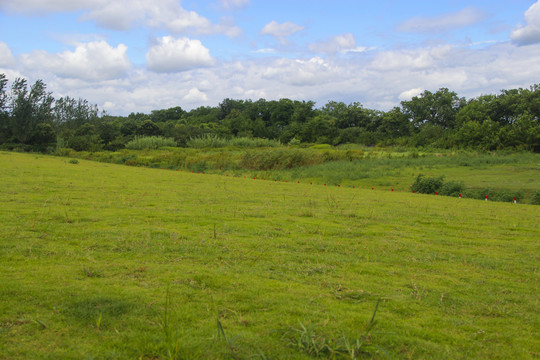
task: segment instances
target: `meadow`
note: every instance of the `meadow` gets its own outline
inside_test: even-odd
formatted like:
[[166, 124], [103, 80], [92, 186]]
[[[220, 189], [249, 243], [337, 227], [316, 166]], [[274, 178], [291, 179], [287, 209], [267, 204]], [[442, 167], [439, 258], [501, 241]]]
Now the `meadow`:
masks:
[[[477, 164], [472, 156], [459, 160], [470, 162], [459, 167], [418, 162], [422, 169], [388, 167], [403, 182], [392, 192], [393, 176], [328, 181], [318, 174], [310, 186], [310, 175], [301, 173], [333, 164], [324, 162], [304, 168], [261, 170], [219, 169], [213, 174], [192, 173], [178, 164], [171, 170], [88, 161], [41, 155], [0, 152], [0, 359], [260, 359], [365, 358], [386, 359], [535, 359], [540, 355], [539, 272], [540, 206], [414, 194], [408, 192], [412, 173], [446, 171], [449, 177], [461, 175], [464, 167], [480, 167], [469, 176], [471, 185], [512, 186], [529, 192], [538, 190], [534, 155], [524, 155], [522, 161]], [[524, 170], [506, 174], [504, 169], [515, 167]], [[372, 191], [368, 179], [381, 181]]]
[[315, 184], [403, 191], [411, 191], [411, 186], [419, 174], [430, 177], [444, 176], [445, 180], [464, 183], [463, 197], [481, 199], [488, 195], [491, 200], [510, 202], [516, 197], [519, 202], [540, 204], [540, 154], [525, 152], [478, 152], [463, 150], [422, 150], [403, 148], [384, 148], [349, 145], [337, 147], [321, 144], [306, 147], [286, 146], [258, 147], [259, 143], [251, 141], [257, 147], [235, 146], [196, 148], [182, 148], [164, 147], [157, 149], [135, 150], [121, 150], [114, 152], [78, 152], [68, 149], [60, 149], [59, 154], [71, 157], [111, 163], [197, 172], [264, 179], [274, 179], [291, 182], [307, 182]]

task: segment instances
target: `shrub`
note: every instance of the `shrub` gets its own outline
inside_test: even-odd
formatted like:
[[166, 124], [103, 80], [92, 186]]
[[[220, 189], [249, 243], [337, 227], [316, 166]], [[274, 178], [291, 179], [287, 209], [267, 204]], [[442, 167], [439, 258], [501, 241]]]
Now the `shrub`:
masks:
[[444, 182], [444, 176], [434, 177], [425, 177], [421, 173], [416, 179], [414, 183], [411, 185], [411, 189], [418, 193], [433, 194], [436, 192], [440, 192], [443, 186]]
[[445, 182], [440, 189], [440, 193], [441, 195], [450, 196], [458, 196], [458, 194], [463, 193], [465, 189], [465, 185], [463, 182], [449, 181], [450, 182]]
[[531, 200], [531, 204], [538, 205], [540, 205], [540, 191], [536, 191], [532, 197]]
[[127, 143], [126, 146], [127, 149], [138, 150], [153, 149], [157, 149], [162, 147], [171, 146], [176, 146], [176, 142], [171, 138], [166, 138], [158, 136], [147, 136], [143, 137], [137, 137], [133, 140]]
[[288, 145], [293, 146], [299, 146], [301, 144], [301, 140], [297, 139], [299, 138], [294, 137], [289, 141]]
[[354, 150], [350, 149], [346, 151], [345, 156], [349, 161], [359, 160], [363, 158], [364, 154], [365, 153], [361, 150]]
[[57, 148], [55, 152], [55, 155], [59, 156], [66, 157], [72, 156], [74, 151], [72, 149], [68, 148]]

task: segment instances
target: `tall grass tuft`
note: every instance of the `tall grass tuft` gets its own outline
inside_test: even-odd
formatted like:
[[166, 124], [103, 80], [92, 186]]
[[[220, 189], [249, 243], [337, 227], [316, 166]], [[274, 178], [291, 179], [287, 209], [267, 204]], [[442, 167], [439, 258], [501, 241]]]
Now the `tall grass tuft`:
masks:
[[315, 332], [313, 326], [306, 326], [301, 323], [299, 328], [290, 328], [284, 335], [284, 339], [286, 339], [289, 345], [304, 353], [317, 358], [321, 357], [331, 359], [356, 359], [369, 356], [373, 351], [380, 350], [385, 354], [385, 350], [371, 344], [371, 338], [370, 333], [376, 323], [375, 318], [379, 306], [380, 300], [379, 298], [369, 323], [365, 325], [361, 334], [358, 338], [352, 340], [344, 335], [338, 339], [328, 338], [321, 334]]
[[162, 330], [163, 339], [163, 345], [165, 348], [165, 358], [170, 360], [174, 360], [179, 359], [180, 351], [180, 345], [178, 329], [174, 325], [174, 317], [172, 311], [171, 303], [170, 284], [167, 288], [166, 300], [164, 310], [159, 320], [159, 324]]
[[137, 150], [156, 149], [167, 146], [174, 147], [176, 146], [176, 142], [171, 138], [166, 138], [158, 136], [146, 136], [144, 137], [137, 137], [133, 140], [127, 143], [126, 146], [127, 149]]
[[282, 145], [279, 141], [259, 138], [237, 137], [230, 139], [222, 138], [217, 135], [213, 134], [207, 134], [203, 136], [190, 139], [187, 143], [187, 147], [203, 149], [204, 148], [221, 148], [230, 146], [246, 148], [269, 147], [277, 147]]

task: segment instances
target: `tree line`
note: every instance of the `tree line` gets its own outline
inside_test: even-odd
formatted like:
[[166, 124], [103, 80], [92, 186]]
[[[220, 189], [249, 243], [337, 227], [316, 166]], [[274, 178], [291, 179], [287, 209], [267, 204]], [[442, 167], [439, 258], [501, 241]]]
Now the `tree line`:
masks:
[[387, 112], [366, 108], [358, 102], [348, 104], [332, 101], [317, 109], [314, 101], [300, 101], [288, 99], [272, 100], [238, 100], [226, 98], [216, 107], [205, 106], [186, 111], [179, 106], [145, 113], [132, 113], [127, 116], [112, 116], [99, 111], [98, 107], [83, 99], [75, 99], [68, 96], [55, 99], [40, 79], [30, 86], [25, 78], [16, 78], [9, 88], [5, 74], [0, 74], [0, 148], [48, 152], [60, 147], [67, 147], [79, 151], [119, 150], [136, 137], [147, 136], [161, 136], [174, 139], [178, 146], [187, 146], [188, 140], [209, 134], [225, 138], [250, 137], [277, 140], [284, 144], [321, 143], [336, 145], [351, 143], [368, 145], [450, 148], [469, 148], [483, 150], [508, 149], [521, 149], [540, 152], [540, 83], [527, 88], [503, 90], [498, 94], [483, 95], [467, 100], [445, 87], [433, 92], [427, 90]]

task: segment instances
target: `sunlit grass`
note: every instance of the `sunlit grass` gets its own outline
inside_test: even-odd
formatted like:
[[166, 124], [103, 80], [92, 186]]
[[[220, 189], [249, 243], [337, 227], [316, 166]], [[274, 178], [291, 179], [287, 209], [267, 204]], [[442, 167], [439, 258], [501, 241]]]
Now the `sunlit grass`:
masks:
[[[287, 334], [301, 324], [318, 338], [342, 344], [341, 339], [366, 341], [367, 357], [398, 358], [533, 358], [540, 353], [538, 302], [539, 206], [487, 202], [360, 188], [313, 185], [225, 176], [97, 163], [81, 160], [76, 165], [63, 158], [1, 152], [0, 159], [0, 353], [3, 358], [91, 358], [102, 359], [163, 358], [311, 358], [309, 353], [292, 344]], [[375, 325], [366, 336], [364, 331], [380, 298]]]

